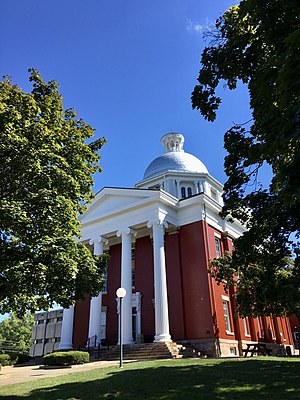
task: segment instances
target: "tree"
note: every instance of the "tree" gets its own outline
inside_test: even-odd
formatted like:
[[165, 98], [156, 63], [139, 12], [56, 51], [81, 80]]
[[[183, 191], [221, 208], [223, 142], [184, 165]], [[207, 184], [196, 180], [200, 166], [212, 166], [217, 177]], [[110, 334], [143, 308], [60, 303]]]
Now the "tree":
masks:
[[[214, 276], [220, 280], [229, 279], [233, 271], [239, 278], [230, 282], [237, 285], [237, 296], [240, 312], [245, 315], [253, 313], [260, 314], [300, 313], [300, 260], [299, 243], [300, 221], [300, 79], [300, 4], [298, 0], [270, 0], [262, 2], [258, 0], [242, 0], [239, 5], [230, 8], [216, 21], [212, 44], [204, 49], [201, 60], [202, 64], [198, 79], [199, 84], [195, 86], [192, 96], [192, 104], [208, 121], [214, 121], [222, 99], [215, 92], [220, 82], [225, 82], [230, 90], [235, 89], [239, 80], [248, 86], [252, 116], [252, 120], [242, 125], [234, 126], [225, 133], [224, 146], [228, 153], [225, 159], [225, 170], [228, 178], [224, 188], [224, 205], [222, 217], [236, 218], [243, 222], [248, 229], [246, 233], [235, 241], [235, 250], [232, 257], [227, 256], [212, 264]], [[271, 167], [272, 177], [269, 185], [259, 184], [259, 172], [264, 165]]]
[[10, 347], [12, 350], [15, 349], [25, 354], [29, 352], [29, 349], [31, 345], [31, 337], [32, 329], [34, 322], [33, 315], [29, 313], [25, 314], [22, 318], [18, 318], [13, 312], [8, 319], [3, 320], [0, 324], [0, 344], [6, 347]]
[[87, 247], [77, 239], [80, 235], [80, 225], [77, 215], [84, 212], [93, 195], [92, 189], [93, 181], [92, 174], [100, 170], [98, 151], [105, 142], [104, 138], [91, 141], [94, 132], [93, 128], [77, 117], [73, 109], [64, 110], [58, 84], [54, 81], [44, 82], [38, 70], [30, 69], [30, 80], [33, 85], [31, 93], [25, 93], [6, 76], [0, 84], [0, 280], [0, 312], [4, 313], [13, 310], [21, 314], [27, 310], [46, 309], [55, 302], [66, 308], [76, 299], [83, 298], [86, 293], [96, 294], [100, 291], [103, 278], [101, 273], [105, 260], [93, 257]]

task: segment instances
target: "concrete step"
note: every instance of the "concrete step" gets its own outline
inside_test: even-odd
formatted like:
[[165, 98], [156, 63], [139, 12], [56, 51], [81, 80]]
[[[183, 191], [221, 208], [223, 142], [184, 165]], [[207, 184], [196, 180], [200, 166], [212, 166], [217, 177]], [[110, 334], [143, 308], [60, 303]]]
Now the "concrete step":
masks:
[[[132, 359], [144, 360], [149, 359], [160, 359], [177, 358], [181, 358], [182, 356], [180, 353], [182, 346], [175, 343], [147, 343], [141, 344], [123, 345], [123, 357], [125, 360]], [[118, 359], [120, 350], [118, 346], [111, 346], [108, 348], [101, 348], [99, 352], [98, 349], [89, 349], [91, 361], [99, 359], [108, 360]]]

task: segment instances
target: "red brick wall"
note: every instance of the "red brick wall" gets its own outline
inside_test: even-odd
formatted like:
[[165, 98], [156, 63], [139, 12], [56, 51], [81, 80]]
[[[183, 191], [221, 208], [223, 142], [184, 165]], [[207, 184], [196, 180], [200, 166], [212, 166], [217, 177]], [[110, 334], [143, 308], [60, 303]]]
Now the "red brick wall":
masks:
[[184, 315], [185, 333], [187, 339], [196, 339], [213, 337], [213, 333], [212, 312], [207, 271], [207, 262], [205, 248], [205, 235], [202, 220], [194, 223], [182, 226], [180, 229], [180, 253], [182, 282], [183, 304]]
[[116, 296], [116, 290], [120, 287], [121, 281], [121, 243], [116, 245], [110, 246], [109, 255], [108, 265], [107, 286], [107, 294], [103, 296], [102, 302], [103, 306], [107, 306], [107, 317], [106, 336], [109, 343], [117, 343], [118, 337], [118, 322]]
[[[289, 318], [291, 330], [292, 336], [294, 332], [299, 332], [299, 322], [298, 318], [294, 315]], [[295, 347], [296, 345], [298, 349], [299, 347], [299, 341], [296, 341], [295, 343]]]
[[290, 326], [290, 323], [288, 318], [282, 318], [282, 320], [284, 328], [284, 333], [286, 341], [286, 344], [293, 344], [292, 334]]
[[[219, 331], [219, 337], [225, 339], [234, 339], [239, 340], [240, 336], [240, 329], [239, 322], [235, 320], [234, 307], [230, 293], [225, 292], [223, 285], [217, 285], [216, 281], [212, 278], [212, 299], [215, 303], [217, 320], [217, 323]], [[220, 239], [221, 249], [223, 255], [225, 249], [229, 251], [231, 247], [231, 242], [226, 238], [224, 247], [224, 242], [221, 238], [221, 232], [210, 226], [207, 226], [208, 238], [208, 247], [209, 245], [208, 253], [211, 260], [212, 260], [217, 256], [216, 251], [216, 246], [215, 239], [216, 237]], [[234, 335], [227, 333], [226, 330], [224, 315], [223, 302], [222, 296], [228, 297], [229, 301], [229, 305], [230, 321], [231, 329]]]
[[290, 323], [288, 318], [281, 318], [277, 317], [273, 319], [276, 321], [277, 341], [278, 343], [285, 344], [293, 344], [292, 334], [291, 332]]
[[135, 291], [141, 292], [142, 296], [141, 301], [141, 329], [145, 342], [152, 342], [154, 339], [155, 330], [154, 313], [154, 308], [152, 300], [154, 297], [154, 281], [153, 258], [153, 251], [150, 236], [146, 236], [136, 240], [135, 247]]
[[222, 239], [223, 247], [224, 251], [232, 252], [233, 250], [233, 242], [231, 238], [226, 235], [222, 234]]
[[86, 342], [88, 338], [89, 321], [90, 307], [90, 297], [91, 296], [87, 295], [85, 300], [80, 301], [76, 301], [74, 313], [73, 334], [73, 345], [74, 349], [78, 349], [79, 346], [83, 346]]
[[168, 299], [169, 311], [169, 321], [171, 338], [176, 341], [185, 338], [185, 331], [183, 309], [182, 282], [182, 275], [180, 262], [179, 233], [169, 235], [165, 235], [166, 270], [167, 280]]

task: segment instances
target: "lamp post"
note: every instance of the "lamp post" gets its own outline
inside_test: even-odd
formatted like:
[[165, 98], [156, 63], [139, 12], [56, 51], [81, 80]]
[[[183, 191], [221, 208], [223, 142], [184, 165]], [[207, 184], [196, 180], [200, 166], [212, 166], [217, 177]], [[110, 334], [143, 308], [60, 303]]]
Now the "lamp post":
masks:
[[117, 289], [116, 294], [119, 300], [119, 330], [120, 358], [120, 368], [122, 368], [123, 364], [123, 349], [122, 334], [123, 329], [122, 310], [122, 301], [123, 299], [126, 295], [126, 291], [125, 289], [121, 287], [122, 288]]

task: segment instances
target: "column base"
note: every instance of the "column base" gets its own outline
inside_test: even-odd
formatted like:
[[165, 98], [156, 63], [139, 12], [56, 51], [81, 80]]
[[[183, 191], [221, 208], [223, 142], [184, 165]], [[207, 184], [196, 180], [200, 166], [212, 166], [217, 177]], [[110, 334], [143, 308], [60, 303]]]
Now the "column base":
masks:
[[58, 348], [58, 351], [64, 351], [73, 350], [73, 348], [72, 344], [67, 344], [61, 343]]
[[171, 336], [168, 334], [162, 334], [158, 335], [155, 335], [154, 339], [154, 343], [157, 342], [172, 342]]
[[[133, 344], [135, 343], [133, 339], [127, 339], [123, 338], [122, 340], [122, 344], [125, 345], [129, 344]], [[120, 345], [120, 343], [118, 340], [118, 345]]]

